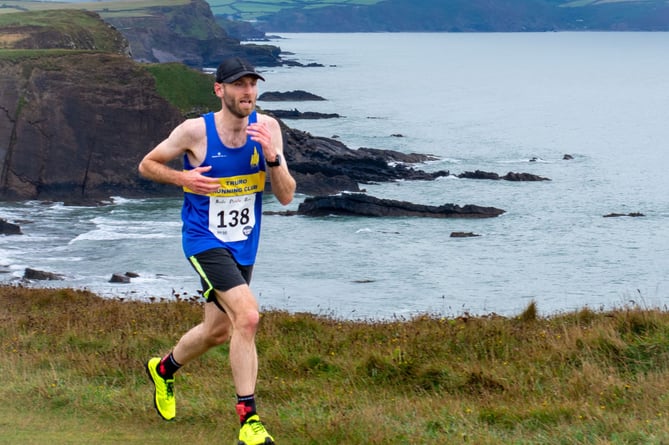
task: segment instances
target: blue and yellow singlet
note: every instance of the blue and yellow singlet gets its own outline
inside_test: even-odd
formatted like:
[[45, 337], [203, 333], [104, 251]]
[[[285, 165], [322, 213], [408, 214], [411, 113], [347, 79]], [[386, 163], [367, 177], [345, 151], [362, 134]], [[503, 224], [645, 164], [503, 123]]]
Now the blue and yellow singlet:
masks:
[[[264, 190], [266, 174], [264, 158], [260, 144], [253, 141], [248, 136], [245, 146], [237, 148], [228, 148], [221, 142], [215, 127], [214, 113], [203, 114], [206, 126], [207, 144], [206, 157], [200, 166], [213, 166], [205, 175], [220, 179], [220, 188], [216, 192], [201, 196], [184, 187], [184, 200], [182, 210], [182, 240], [184, 252], [187, 258], [212, 248], [222, 247], [228, 249], [237, 262], [242, 265], [254, 265], [257, 252], [260, 232], [262, 209], [262, 195]], [[184, 154], [184, 170], [194, 169], [187, 158]], [[257, 115], [255, 111], [249, 117], [249, 124], [257, 122]]]

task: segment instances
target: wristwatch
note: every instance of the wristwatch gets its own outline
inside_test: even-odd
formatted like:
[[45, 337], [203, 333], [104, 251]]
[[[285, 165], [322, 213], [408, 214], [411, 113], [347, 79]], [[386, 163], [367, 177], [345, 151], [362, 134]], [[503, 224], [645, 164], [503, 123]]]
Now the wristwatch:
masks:
[[269, 167], [277, 167], [281, 165], [282, 159], [281, 155], [279, 154], [277, 154], [274, 161], [272, 161], [266, 160], [266, 165]]

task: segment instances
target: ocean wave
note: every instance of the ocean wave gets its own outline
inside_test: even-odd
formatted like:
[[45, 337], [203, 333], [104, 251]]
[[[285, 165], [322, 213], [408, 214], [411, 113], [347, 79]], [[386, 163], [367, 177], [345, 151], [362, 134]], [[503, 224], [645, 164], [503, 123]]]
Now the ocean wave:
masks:
[[111, 196], [110, 198], [111, 202], [115, 205], [134, 204], [147, 202], [148, 198], [126, 198], [119, 196]]
[[87, 232], [78, 235], [67, 244], [71, 245], [81, 241], [108, 241], [128, 239], [140, 239], [144, 240], [149, 239], [169, 239], [181, 236], [178, 232], [174, 234], [170, 233], [151, 232], [145, 233], [130, 233], [126, 231], [97, 229]]
[[122, 214], [111, 216], [107, 215], [99, 216], [94, 216], [86, 221], [94, 224], [103, 230], [105, 226], [110, 226], [114, 228], [121, 227], [125, 227], [129, 230], [138, 231], [152, 231], [161, 230], [167, 228], [180, 228], [182, 224], [180, 220], [173, 220], [156, 222], [156, 220], [145, 213], [145, 214]]
[[365, 228], [357, 229], [355, 233], [370, 233], [373, 231], [370, 228], [366, 227]]
[[73, 256], [67, 257], [60, 256], [56, 257], [46, 257], [42, 258], [42, 261], [47, 262], [45, 263], [54, 262], [58, 263], [65, 262], [69, 262], [67, 263], [75, 262], [79, 262], [86, 261], [86, 258], [79, 256]]

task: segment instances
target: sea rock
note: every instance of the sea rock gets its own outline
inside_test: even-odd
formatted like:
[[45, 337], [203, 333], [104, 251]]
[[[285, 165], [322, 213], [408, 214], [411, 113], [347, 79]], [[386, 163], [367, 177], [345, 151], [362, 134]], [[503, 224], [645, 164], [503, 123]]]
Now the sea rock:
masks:
[[536, 175], [528, 173], [522, 173], [509, 172], [500, 179], [509, 181], [550, 181], [550, 179]]
[[451, 232], [450, 237], [455, 238], [456, 238], [477, 237], [481, 235], [471, 232], [465, 232], [459, 231], [457, 232]]
[[290, 169], [297, 182], [297, 192], [312, 196], [334, 194], [344, 191], [355, 192], [360, 191], [360, 184], [366, 184], [399, 180], [430, 180], [449, 175], [449, 171], [426, 172], [414, 169], [409, 165], [436, 159], [431, 155], [411, 153], [407, 154], [392, 150], [387, 150], [367, 148], [351, 149], [341, 142], [330, 138], [313, 136], [306, 132], [288, 127], [281, 121], [284, 139], [285, 155]]
[[119, 283], [126, 284], [131, 282], [131, 277], [128, 276], [123, 274], [117, 273], [113, 273], [109, 281], [111, 283]]
[[487, 172], [479, 170], [473, 171], [475, 172], [468, 171], [461, 173], [457, 175], [458, 178], [475, 179], [480, 179], [499, 180], [500, 178], [499, 174], [492, 172]]
[[342, 117], [336, 113], [325, 113], [306, 111], [308, 112], [301, 112], [296, 109], [291, 110], [262, 110], [276, 118], [283, 119], [307, 119], [311, 120], [316, 119], [326, 119], [337, 118]]
[[505, 211], [492, 207], [482, 207], [474, 205], [461, 206], [453, 204], [446, 204], [439, 206], [422, 205], [403, 201], [383, 199], [360, 193], [346, 193], [337, 195], [308, 197], [298, 206], [297, 214], [312, 216], [342, 215], [349, 216], [386, 217], [401, 217], [405, 216], [443, 218], [486, 218], [500, 216]]
[[642, 213], [638, 212], [633, 212], [625, 214], [619, 213], [610, 213], [608, 214], [602, 216], [604, 217], [621, 217], [625, 216], [634, 217], [641, 217], [646, 216]]
[[[315, 62], [304, 64], [295, 60], [289, 60], [291, 59], [285, 60], [286, 59], [282, 60], [282, 65], [286, 66], [297, 67], [311, 68], [318, 67], [324, 67], [325, 65]], [[282, 56], [286, 53], [282, 52]]]
[[303, 90], [292, 90], [294, 91], [284, 92], [273, 91], [262, 93], [258, 98], [259, 101], [270, 101], [274, 102], [283, 101], [325, 101], [326, 99], [312, 93], [307, 92]]
[[42, 281], [47, 280], [62, 280], [63, 276], [59, 274], [34, 269], [30, 268], [25, 268], [23, 279], [28, 280], [38, 280]]
[[460, 178], [475, 179], [503, 180], [512, 181], [549, 181], [551, 179], [528, 173], [520, 173], [508, 172], [506, 175], [502, 176], [496, 173], [477, 170], [473, 172], [467, 171], [459, 174], [456, 176]]
[[22, 234], [20, 226], [12, 223], [10, 223], [5, 220], [1, 218], [0, 219], [0, 235], [20, 235]]

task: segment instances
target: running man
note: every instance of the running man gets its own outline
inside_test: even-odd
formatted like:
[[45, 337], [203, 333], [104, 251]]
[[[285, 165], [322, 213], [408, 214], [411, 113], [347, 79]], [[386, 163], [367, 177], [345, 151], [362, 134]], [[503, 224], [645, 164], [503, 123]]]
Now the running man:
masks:
[[[169, 136], [149, 152], [139, 164], [139, 172], [148, 179], [181, 187], [184, 191], [182, 241], [184, 254], [200, 277], [206, 301], [202, 322], [185, 333], [167, 356], [148, 359], [147, 371], [154, 385], [154, 405], [161, 417], [169, 421], [177, 415], [174, 385], [176, 371], [212, 348], [229, 340], [229, 359], [237, 397], [236, 411], [240, 420], [239, 445], [275, 444], [274, 440], [264, 427], [256, 411], [255, 390], [258, 368], [258, 361], [255, 339], [260, 317], [258, 304], [249, 286], [258, 247], [261, 225], [263, 193], [268, 173], [272, 192], [281, 204], [286, 205], [292, 201], [296, 186], [283, 155], [283, 141], [279, 123], [272, 117], [257, 113], [255, 108], [258, 91], [257, 80], [265, 80], [248, 61], [232, 57], [219, 65], [213, 87], [215, 95], [221, 100], [221, 110], [181, 122]], [[168, 166], [169, 161], [183, 157], [184, 170], [177, 170]]]

